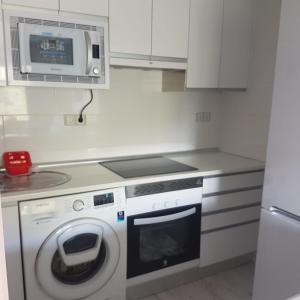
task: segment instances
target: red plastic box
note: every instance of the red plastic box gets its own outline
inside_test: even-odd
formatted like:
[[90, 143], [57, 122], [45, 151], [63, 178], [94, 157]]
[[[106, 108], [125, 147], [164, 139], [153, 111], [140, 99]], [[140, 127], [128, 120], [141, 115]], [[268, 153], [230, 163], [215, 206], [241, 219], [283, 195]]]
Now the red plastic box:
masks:
[[11, 176], [26, 175], [31, 173], [31, 169], [32, 165], [31, 158], [29, 152], [25, 151], [18, 151], [14, 152], [5, 152], [3, 155], [3, 163], [6, 170], [7, 174]]

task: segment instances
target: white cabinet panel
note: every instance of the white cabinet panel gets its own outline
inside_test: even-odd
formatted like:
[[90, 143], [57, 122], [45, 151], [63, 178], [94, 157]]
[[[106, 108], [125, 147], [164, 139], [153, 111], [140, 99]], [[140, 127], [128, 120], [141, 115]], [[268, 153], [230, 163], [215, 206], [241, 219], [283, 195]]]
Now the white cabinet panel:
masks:
[[151, 55], [151, 30], [152, 8], [152, 0], [110, 0], [109, 6], [110, 28], [110, 51], [112, 52], [143, 55]]
[[223, 261], [246, 254], [256, 251], [257, 244], [258, 228], [258, 223], [253, 223], [251, 224], [245, 225], [238, 227], [232, 228], [211, 233], [202, 235], [201, 240], [200, 266], [202, 267]]
[[4, 237], [5, 245], [5, 250], [7, 269], [8, 287], [10, 300], [24, 300], [23, 278], [22, 273], [21, 249], [20, 242], [20, 236], [18, 208], [17, 206], [12, 207], [2, 208], [3, 218]]
[[181, 58], [187, 58], [188, 52], [188, 41], [190, 0], [153, 0], [153, 13], [152, 36], [152, 56], [159, 56]]
[[58, 10], [59, 8], [59, 0], [2, 0], [2, 3], [5, 4], [16, 5], [33, 7], [38, 8], [49, 9]]
[[187, 71], [186, 86], [189, 88], [214, 88], [218, 87], [220, 62], [222, 36], [223, 2], [223, 0], [191, 0], [190, 25], [189, 40], [188, 66]]
[[5, 58], [4, 51], [5, 53], [4, 40], [3, 21], [2, 15], [2, 11], [0, 11], [0, 86], [2, 86], [6, 84], [6, 77], [5, 62]]
[[224, 14], [222, 48], [220, 75], [220, 88], [246, 88], [247, 86], [249, 64], [251, 48], [252, 36], [253, 12], [254, 0], [224, 0]]
[[233, 175], [216, 177], [210, 178], [204, 178], [203, 187], [203, 194], [215, 193], [218, 192], [234, 190], [244, 188], [253, 187], [257, 187], [263, 185], [264, 172], [252, 172], [254, 173], [249, 173]]
[[3, 300], [9, 300], [8, 293], [8, 285], [6, 271], [6, 262], [5, 253], [4, 238], [3, 223], [2, 218], [1, 199], [1, 193], [0, 196], [0, 271], [1, 269], [0, 278], [0, 299]]
[[219, 210], [231, 208], [240, 206], [252, 204], [259, 203], [262, 201], [262, 189], [258, 189], [256, 190], [252, 190], [241, 192], [232, 193], [213, 196], [208, 197], [204, 197], [202, 201], [202, 213], [206, 213]]
[[108, 17], [108, 0], [84, 0], [86, 1], [80, 0], [60, 0], [60, 10], [63, 11], [79, 13], [93, 15], [103, 16]]

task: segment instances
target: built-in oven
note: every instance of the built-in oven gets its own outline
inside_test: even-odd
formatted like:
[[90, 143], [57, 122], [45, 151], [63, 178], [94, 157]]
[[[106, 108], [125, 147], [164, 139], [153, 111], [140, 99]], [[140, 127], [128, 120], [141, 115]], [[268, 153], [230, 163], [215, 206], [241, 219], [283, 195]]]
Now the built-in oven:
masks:
[[126, 187], [127, 203], [127, 233], [128, 241], [127, 245], [128, 249], [127, 254], [127, 278], [131, 278], [170, 267], [193, 261], [198, 265], [200, 257], [201, 215], [202, 187], [202, 178], [192, 178], [145, 184]]

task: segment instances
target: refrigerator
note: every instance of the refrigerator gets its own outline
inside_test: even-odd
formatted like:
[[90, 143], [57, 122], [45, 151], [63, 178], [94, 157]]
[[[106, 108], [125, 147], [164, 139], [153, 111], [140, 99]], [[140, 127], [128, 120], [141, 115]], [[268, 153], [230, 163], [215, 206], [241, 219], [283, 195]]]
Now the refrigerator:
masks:
[[282, 0], [281, 14], [275, 74], [269, 138], [268, 143], [265, 178], [258, 243], [253, 294], [253, 300], [285, 300], [300, 294], [300, 0]]

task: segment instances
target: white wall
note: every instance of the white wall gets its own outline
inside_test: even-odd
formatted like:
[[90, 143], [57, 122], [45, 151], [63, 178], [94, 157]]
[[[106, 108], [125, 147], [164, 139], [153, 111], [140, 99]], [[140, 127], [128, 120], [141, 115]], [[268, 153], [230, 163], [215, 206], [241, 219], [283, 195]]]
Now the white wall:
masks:
[[250, 70], [249, 87], [247, 92], [223, 92], [221, 112], [222, 111], [220, 148], [225, 151], [252, 158], [261, 160], [265, 160], [269, 123], [272, 96], [277, 43], [281, 0], [256, 0], [257, 4], [254, 33], [254, 46], [252, 58], [250, 64]]
[[[74, 127], [64, 126], [63, 114], [77, 114], [81, 108], [89, 99], [89, 94], [88, 90], [12, 87], [0, 88], [0, 139], [0, 152], [11, 150], [30, 150], [34, 162], [45, 162], [78, 159], [86, 159], [115, 156], [177, 151], [204, 148], [217, 147], [219, 142], [219, 123], [220, 93], [213, 91], [161, 92], [162, 72], [153, 70], [149, 71], [133, 69], [117, 69], [111, 68], [111, 89], [107, 91], [95, 91], [95, 98], [93, 104], [87, 109], [88, 123], [86, 127]], [[194, 116], [197, 111], [212, 111], [212, 121], [208, 123], [197, 123]]]

